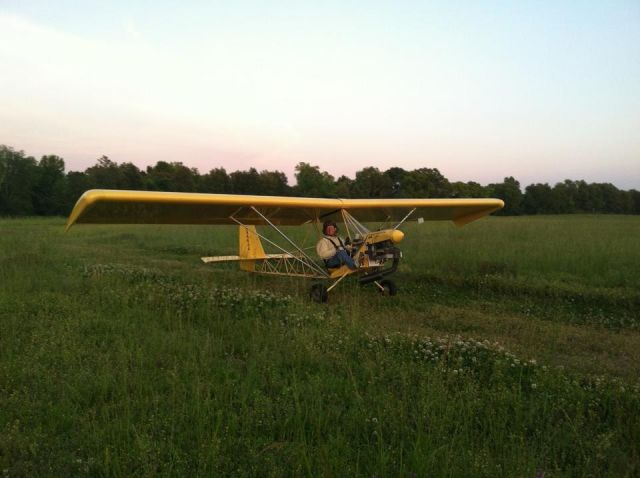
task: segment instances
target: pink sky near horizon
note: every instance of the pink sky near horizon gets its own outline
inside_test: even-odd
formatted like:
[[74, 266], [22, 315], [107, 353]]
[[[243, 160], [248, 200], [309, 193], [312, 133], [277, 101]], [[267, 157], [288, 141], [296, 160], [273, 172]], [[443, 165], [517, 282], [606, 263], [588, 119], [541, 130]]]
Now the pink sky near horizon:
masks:
[[[97, 159], [104, 154], [119, 163], [132, 162], [142, 170], [158, 161], [179, 161], [189, 167], [196, 167], [202, 175], [212, 169], [222, 167], [229, 173], [238, 170], [246, 170], [253, 167], [259, 170], [279, 170], [286, 174], [291, 185], [295, 184], [295, 165], [302, 161], [316, 165], [336, 178], [342, 175], [354, 178], [357, 171], [368, 166], [378, 167], [382, 171], [397, 166], [409, 170], [425, 167], [439, 169], [441, 173], [451, 181], [474, 181], [484, 185], [502, 181], [505, 176], [513, 176], [520, 182], [522, 187], [533, 183], [546, 182], [552, 184], [567, 179], [577, 180], [583, 179], [589, 182], [610, 182], [624, 189], [638, 189], [638, 186], [625, 187], [624, 182], [613, 176], [608, 176], [598, 164], [584, 165], [575, 175], [573, 170], [567, 168], [541, 171], [532, 163], [524, 167], [513, 168], [520, 174], [501, 168], [497, 174], [494, 169], [482, 167], [483, 161], [478, 161], [477, 167], [468, 168], [455, 161], [439, 160], [437, 158], [411, 161], [379, 160], [366, 163], [361, 161], [350, 163], [337, 164], [324, 162], [321, 153], [316, 156], [299, 156], [285, 162], [269, 156], [250, 152], [243, 152], [222, 151], [204, 146], [199, 149], [189, 145], [186, 157], [160, 153], [153, 151], [144, 152], [144, 148], [134, 148], [130, 151], [106, 148], [104, 153], [91, 154], [92, 147], [75, 151], [72, 147], [67, 156], [51, 149], [35, 150], [26, 148], [25, 153], [38, 158], [45, 154], [57, 154], [65, 159], [66, 171], [81, 171], [95, 164]], [[189, 158], [203, 158], [199, 160], [189, 160]], [[136, 160], [129, 160], [132, 156]]]

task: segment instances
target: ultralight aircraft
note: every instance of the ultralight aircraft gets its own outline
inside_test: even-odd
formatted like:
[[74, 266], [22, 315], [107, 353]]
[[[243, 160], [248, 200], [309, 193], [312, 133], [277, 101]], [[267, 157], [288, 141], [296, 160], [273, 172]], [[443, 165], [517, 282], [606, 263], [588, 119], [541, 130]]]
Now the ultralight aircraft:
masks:
[[[343, 199], [221, 194], [112, 190], [89, 190], [81, 196], [68, 218], [66, 231], [75, 223], [108, 224], [186, 224], [237, 225], [239, 233], [239, 255], [204, 257], [200, 258], [206, 263], [237, 261], [241, 270], [255, 273], [306, 278], [314, 280], [311, 289], [311, 298], [318, 302], [326, 302], [330, 291], [349, 275], [356, 275], [361, 284], [374, 284], [384, 295], [396, 295], [396, 285], [386, 277], [395, 272], [402, 255], [398, 246], [405, 234], [398, 228], [407, 221], [452, 221], [460, 227], [504, 207], [501, 199]], [[333, 269], [327, 268], [284, 232], [281, 226], [314, 225], [318, 235], [323, 235], [319, 228], [327, 218], [344, 225], [348, 250], [358, 266], [353, 270], [344, 265]], [[277, 242], [265, 236], [256, 226], [271, 228], [281, 240]], [[363, 223], [385, 224], [376, 230], [369, 230]], [[266, 254], [262, 241], [278, 252]]]

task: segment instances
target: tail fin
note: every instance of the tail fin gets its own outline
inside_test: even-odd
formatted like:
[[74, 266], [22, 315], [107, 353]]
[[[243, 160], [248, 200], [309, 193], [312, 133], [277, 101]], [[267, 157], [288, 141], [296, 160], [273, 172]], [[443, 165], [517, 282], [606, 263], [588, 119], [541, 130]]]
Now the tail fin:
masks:
[[263, 248], [262, 244], [254, 226], [241, 225], [239, 228], [239, 245], [240, 269], [246, 271], [251, 272], [255, 271], [255, 260], [241, 260], [244, 259], [266, 259], [267, 257]]

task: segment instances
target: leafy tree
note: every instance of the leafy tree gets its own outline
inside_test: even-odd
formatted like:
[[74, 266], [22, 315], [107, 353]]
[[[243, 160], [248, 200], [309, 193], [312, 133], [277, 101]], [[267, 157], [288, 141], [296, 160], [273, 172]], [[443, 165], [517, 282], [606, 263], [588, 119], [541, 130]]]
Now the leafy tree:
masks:
[[378, 168], [372, 167], [368, 167], [356, 172], [355, 182], [353, 184], [352, 193], [354, 197], [363, 198], [373, 198], [390, 197], [392, 194], [392, 182], [389, 176], [381, 172]]
[[65, 167], [64, 159], [54, 155], [42, 156], [38, 164], [37, 171], [37, 175], [33, 188], [33, 204], [35, 214], [42, 215], [55, 215], [64, 213], [65, 193], [66, 186]]
[[124, 181], [122, 176], [122, 172], [118, 166], [118, 164], [104, 155], [97, 159], [97, 164], [89, 168], [85, 171], [89, 179], [92, 188], [111, 189], [123, 189], [122, 184], [123, 186]]
[[521, 212], [528, 214], [552, 214], [556, 208], [556, 204], [553, 197], [553, 189], [546, 183], [543, 184], [539, 183], [530, 185], [525, 188], [525, 193], [522, 201]]
[[624, 191], [620, 191], [613, 185], [609, 183], [597, 184], [602, 194], [604, 205], [603, 213], [604, 212], [608, 213], [623, 214], [627, 212], [631, 209], [631, 206], [627, 196]]
[[489, 192], [487, 188], [483, 186], [476, 182], [471, 181], [467, 182], [462, 182], [458, 181], [451, 184], [452, 190], [452, 196], [458, 198], [484, 198], [489, 196]]
[[232, 191], [231, 186], [231, 179], [224, 168], [217, 168], [209, 170], [209, 172], [201, 177], [199, 183], [199, 192], [208, 193], [216, 193], [220, 194], [225, 193], [229, 193]]
[[295, 166], [296, 171], [295, 175], [297, 184], [294, 190], [295, 194], [299, 196], [316, 197], [335, 197], [336, 193], [336, 187], [333, 176], [326, 172], [320, 170], [318, 166], [312, 166], [307, 163], [302, 162]]
[[629, 194], [631, 198], [631, 214], [640, 214], [640, 191], [638, 191], [634, 189], [633, 189], [629, 191]]
[[145, 174], [136, 166], [129, 162], [119, 164], [113, 161], [108, 156], [103, 156], [97, 159], [96, 164], [85, 171], [90, 187], [94, 188], [115, 189], [135, 190], [146, 189]]
[[385, 171], [384, 175], [388, 177], [391, 185], [391, 196], [401, 198], [408, 197], [407, 194], [406, 182], [408, 177], [410, 173], [402, 168], [398, 167], [392, 167]]
[[11, 148], [6, 146], [0, 146], [0, 215], [30, 215], [34, 213], [33, 200], [33, 188], [37, 181], [38, 173], [37, 168], [37, 164], [34, 158], [25, 156], [24, 151], [15, 151]]
[[77, 201], [83, 193], [91, 188], [91, 180], [87, 174], [83, 172], [78, 172], [70, 171], [66, 177], [66, 191], [64, 205], [64, 213], [67, 214], [70, 212]]
[[605, 207], [605, 202], [603, 192], [599, 185], [594, 183], [590, 184], [585, 183], [587, 204], [586, 212], [595, 213], [604, 211]]
[[519, 182], [514, 177], [505, 177], [502, 183], [489, 184], [490, 196], [491, 196], [501, 199], [505, 202], [505, 207], [496, 213], [502, 215], [517, 215], [521, 213], [521, 209], [520, 208], [523, 197]]
[[588, 184], [583, 180], [579, 180], [577, 181], [573, 181], [573, 186], [575, 189], [573, 197], [574, 204], [576, 212], [582, 213], [591, 211], [590, 193]]
[[567, 179], [564, 182], [558, 183], [552, 188], [552, 196], [554, 204], [553, 210], [556, 213], [575, 213], [577, 209], [578, 188], [576, 182]]
[[337, 197], [342, 198], [348, 198], [352, 197], [352, 190], [354, 182], [353, 180], [344, 175], [342, 175], [336, 180], [335, 185], [335, 190]]
[[260, 178], [261, 186], [259, 194], [279, 196], [286, 196], [290, 194], [290, 189], [286, 175], [282, 172], [278, 171], [268, 171], [264, 170], [260, 172]]
[[258, 172], [255, 168], [251, 168], [246, 171], [236, 171], [230, 174], [232, 192], [235, 194], [260, 194], [262, 186], [260, 174]]
[[158, 161], [156, 165], [147, 167], [145, 179], [146, 186], [148, 190], [167, 191], [192, 192], [197, 190], [197, 186], [199, 174], [196, 168], [189, 168], [181, 162], [172, 162]]
[[405, 182], [402, 186], [405, 192], [405, 197], [420, 198], [441, 198], [450, 197], [452, 193], [452, 188], [448, 180], [435, 168], [419, 168], [408, 173], [405, 177]]
[[474, 181], [450, 183], [437, 169], [420, 168], [410, 172], [396, 166], [382, 172], [376, 167], [367, 167], [357, 172], [354, 179], [342, 176], [336, 180], [328, 173], [303, 161], [296, 166], [296, 187], [289, 186], [286, 175], [279, 171], [264, 170], [259, 173], [255, 168], [228, 174], [224, 168], [216, 168], [201, 176], [197, 169], [187, 167], [183, 163], [159, 161], [144, 172], [130, 162], [119, 164], [105, 156], [99, 157], [95, 164], [82, 172], [70, 172], [65, 175], [64, 159], [54, 155], [43, 156], [39, 161], [7, 146], [0, 146], [0, 215], [50, 215], [68, 213], [82, 193], [91, 188], [148, 190], [275, 195], [294, 195], [314, 197], [495, 197], [505, 200], [505, 208], [498, 213], [502, 215], [526, 214], [595, 213], [640, 214], [640, 192], [636, 190], [623, 191], [608, 183], [588, 183], [583, 180], [566, 180], [551, 186], [545, 183], [531, 184], [522, 192], [518, 181], [512, 177], [506, 177], [503, 182], [483, 186]]
[[119, 165], [120, 173], [121, 185], [123, 189], [132, 190], [139, 190], [144, 188], [145, 181], [144, 174], [138, 167], [131, 163], [127, 162]]
[[172, 187], [172, 191], [188, 192], [192, 192], [196, 191], [199, 177], [199, 171], [195, 168], [190, 168], [184, 165], [180, 162], [175, 163], [169, 163], [173, 166]]

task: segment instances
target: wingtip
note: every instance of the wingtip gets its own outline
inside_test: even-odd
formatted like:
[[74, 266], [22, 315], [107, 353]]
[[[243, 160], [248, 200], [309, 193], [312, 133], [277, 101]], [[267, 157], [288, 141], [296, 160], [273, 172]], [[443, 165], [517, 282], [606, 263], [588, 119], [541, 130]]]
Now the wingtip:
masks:
[[504, 201], [500, 200], [496, 200], [496, 207], [493, 207], [476, 212], [463, 216], [457, 218], [453, 220], [454, 224], [459, 227], [464, 226], [481, 218], [487, 216], [496, 211], [500, 210], [504, 205]]
[[65, 228], [64, 232], [67, 233], [70, 229], [76, 222], [82, 214], [95, 200], [96, 193], [99, 193], [99, 190], [88, 190], [83, 193], [77, 201], [74, 207], [69, 215]]

